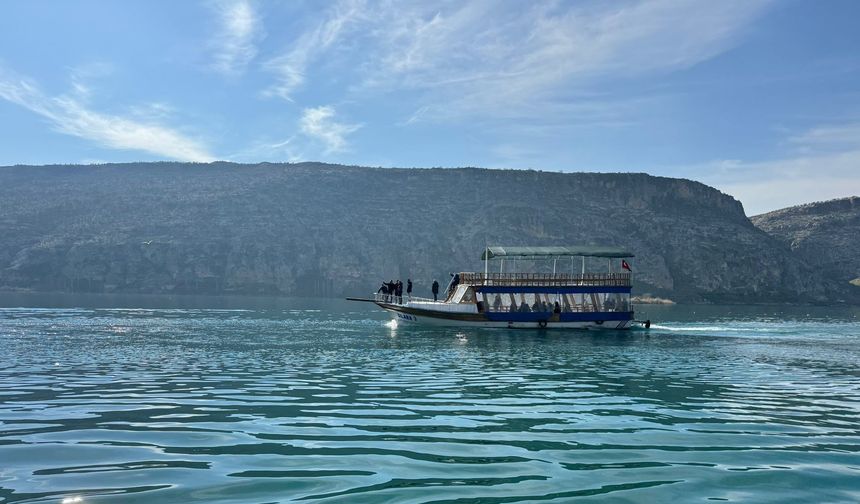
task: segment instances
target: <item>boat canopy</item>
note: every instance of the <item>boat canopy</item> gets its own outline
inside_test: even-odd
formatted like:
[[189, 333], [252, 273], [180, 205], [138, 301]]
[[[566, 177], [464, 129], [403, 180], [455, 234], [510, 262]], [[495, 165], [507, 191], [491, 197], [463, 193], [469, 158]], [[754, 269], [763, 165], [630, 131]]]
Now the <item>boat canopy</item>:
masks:
[[574, 246], [555, 246], [533, 247], [521, 246], [517, 247], [489, 246], [482, 253], [481, 260], [500, 259], [533, 259], [567, 257], [592, 257], [615, 258], [629, 258], [634, 257], [633, 253], [619, 247], [584, 245]]

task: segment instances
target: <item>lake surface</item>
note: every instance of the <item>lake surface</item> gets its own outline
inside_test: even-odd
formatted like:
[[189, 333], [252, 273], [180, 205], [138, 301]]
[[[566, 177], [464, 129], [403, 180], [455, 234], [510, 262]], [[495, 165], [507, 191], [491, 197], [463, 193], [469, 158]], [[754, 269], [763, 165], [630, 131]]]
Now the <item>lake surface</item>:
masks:
[[250, 502], [371, 503], [394, 502], [850, 502], [860, 501], [860, 310], [830, 308], [642, 307], [655, 324], [650, 331], [610, 332], [420, 329], [386, 324], [386, 316], [367, 305], [328, 300], [183, 299], [5, 296], [1, 297], [0, 332], [0, 502], [109, 503]]

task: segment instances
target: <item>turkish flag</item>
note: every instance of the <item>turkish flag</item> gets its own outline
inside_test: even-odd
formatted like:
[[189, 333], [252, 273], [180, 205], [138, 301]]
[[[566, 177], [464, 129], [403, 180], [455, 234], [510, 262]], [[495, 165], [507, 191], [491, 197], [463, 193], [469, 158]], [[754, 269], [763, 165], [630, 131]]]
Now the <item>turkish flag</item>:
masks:
[[621, 266], [622, 268], [632, 272], [630, 265], [625, 261], [627, 260], [622, 259]]

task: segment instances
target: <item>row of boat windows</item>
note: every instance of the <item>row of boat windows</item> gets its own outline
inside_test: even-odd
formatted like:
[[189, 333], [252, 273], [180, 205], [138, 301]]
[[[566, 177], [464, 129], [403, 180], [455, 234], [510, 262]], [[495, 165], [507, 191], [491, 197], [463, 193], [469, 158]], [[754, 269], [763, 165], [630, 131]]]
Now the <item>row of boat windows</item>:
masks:
[[622, 312], [630, 311], [630, 293], [594, 293], [572, 294], [520, 293], [491, 294], [479, 293], [478, 298], [481, 309], [491, 312], [609, 312], [617, 311]]

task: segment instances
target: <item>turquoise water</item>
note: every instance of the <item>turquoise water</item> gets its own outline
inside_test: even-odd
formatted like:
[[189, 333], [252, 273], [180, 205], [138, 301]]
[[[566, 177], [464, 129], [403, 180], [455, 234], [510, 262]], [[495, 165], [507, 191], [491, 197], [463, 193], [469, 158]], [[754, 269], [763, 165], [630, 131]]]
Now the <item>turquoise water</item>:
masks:
[[857, 309], [701, 307], [648, 307], [644, 314], [657, 322], [650, 332], [603, 332], [416, 329], [386, 325], [386, 317], [367, 305], [325, 300], [194, 300], [4, 297], [5, 306], [53, 305], [65, 308], [0, 308], [0, 501], [72, 503], [189, 502], [338, 502], [361, 503], [402, 502], [858, 502], [860, 495], [860, 313]]

